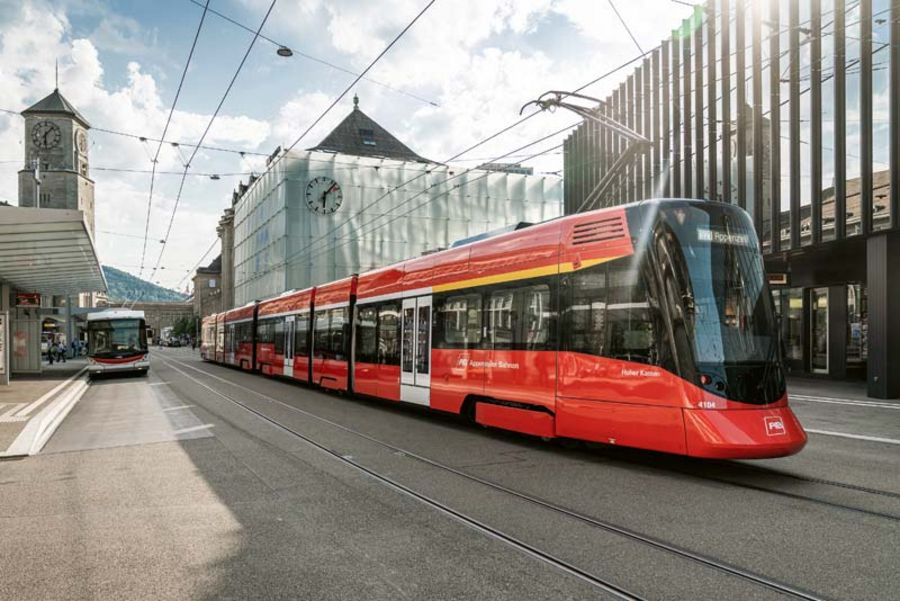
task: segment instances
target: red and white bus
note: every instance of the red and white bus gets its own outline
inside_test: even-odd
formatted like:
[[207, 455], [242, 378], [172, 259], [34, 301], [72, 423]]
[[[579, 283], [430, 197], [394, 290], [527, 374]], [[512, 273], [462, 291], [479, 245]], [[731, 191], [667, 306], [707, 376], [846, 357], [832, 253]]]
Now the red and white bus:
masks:
[[110, 309], [87, 314], [88, 354], [88, 372], [91, 377], [101, 374], [115, 372], [135, 372], [146, 375], [150, 367], [145, 318], [144, 312], [124, 309]]
[[202, 350], [206, 359], [326, 388], [425, 406], [470, 417], [478, 423], [549, 438], [564, 437], [708, 458], [755, 458], [783, 456], [798, 452], [806, 443], [805, 432], [788, 405], [777, 327], [755, 230], [746, 212], [729, 204], [685, 200], [652, 200], [557, 219], [230, 311], [204, 320]]

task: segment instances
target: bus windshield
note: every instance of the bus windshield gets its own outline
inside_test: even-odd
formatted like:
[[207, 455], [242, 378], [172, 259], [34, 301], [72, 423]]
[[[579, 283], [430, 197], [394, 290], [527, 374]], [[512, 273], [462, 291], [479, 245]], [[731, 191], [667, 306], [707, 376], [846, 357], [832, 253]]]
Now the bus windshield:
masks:
[[88, 347], [91, 356], [108, 357], [126, 356], [131, 354], [147, 352], [146, 333], [143, 320], [137, 319], [114, 319], [89, 322], [88, 331], [89, 336]]
[[773, 402], [783, 392], [781, 383], [771, 381], [780, 379], [777, 327], [756, 234], [747, 214], [726, 206], [686, 205], [661, 210], [656, 245], [669, 294], [674, 305], [675, 321], [683, 326], [692, 342], [694, 369], [713, 378], [709, 391], [747, 402]]

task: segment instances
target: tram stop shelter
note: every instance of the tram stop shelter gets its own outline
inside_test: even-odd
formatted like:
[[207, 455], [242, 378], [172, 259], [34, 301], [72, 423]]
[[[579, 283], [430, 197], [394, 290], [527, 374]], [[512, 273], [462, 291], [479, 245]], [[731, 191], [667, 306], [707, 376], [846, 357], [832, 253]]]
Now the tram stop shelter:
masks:
[[[43, 306], [49, 307], [46, 299], [55, 296], [67, 296], [85, 292], [106, 292], [107, 286], [91, 234], [86, 224], [83, 211], [74, 210], [2, 206], [0, 210], [0, 322], [0, 384], [8, 384], [10, 372], [36, 374], [41, 372], [41, 326]], [[19, 302], [23, 298], [35, 299], [44, 298], [45, 302]], [[71, 303], [67, 303], [65, 311], [71, 313]]]

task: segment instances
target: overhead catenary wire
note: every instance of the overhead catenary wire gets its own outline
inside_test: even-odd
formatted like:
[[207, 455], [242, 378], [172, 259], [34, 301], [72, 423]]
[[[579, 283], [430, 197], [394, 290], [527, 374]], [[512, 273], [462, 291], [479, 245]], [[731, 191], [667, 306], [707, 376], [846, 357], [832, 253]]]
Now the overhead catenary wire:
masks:
[[204, 261], [215, 246], [219, 242], [219, 238], [217, 236], [204, 253], [200, 258], [194, 265], [182, 278], [176, 285], [175, 288], [179, 288], [185, 281], [190, 274], [195, 272]]
[[156, 171], [163, 143], [169, 128], [191, 63], [208, 10], [210, 0], [206, 0], [184, 67], [176, 91], [165, 125], [152, 162], [149, 194], [145, 222], [145, 229], [140, 263], [139, 278], [143, 273], [149, 232], [152, 203], [155, 185]]
[[[396, 93], [404, 95], [431, 106], [440, 107], [438, 103], [410, 92], [373, 79], [369, 77], [361, 77], [366, 81], [392, 91]], [[358, 76], [360, 74], [354, 71], [318, 57], [309, 54], [291, 47], [291, 52], [310, 60], [350, 75]], [[233, 18], [214, 9], [209, 9], [210, 12], [234, 25], [252, 33], [252, 29]], [[279, 42], [261, 33], [260, 38], [280, 48], [286, 48], [287, 45]], [[187, 0], [198, 6], [203, 6], [199, 0]]]
[[[142, 143], [153, 142], [159, 142], [170, 145], [174, 147], [197, 148], [216, 152], [236, 154], [242, 157], [251, 156], [268, 157], [271, 153], [260, 152], [253, 150], [207, 145], [198, 144], [188, 141], [165, 139], [157, 138], [152, 136], [139, 134], [92, 125], [91, 132], [97, 132], [129, 138], [137, 140]], [[0, 108], [0, 112], [22, 117], [21, 111], [5, 108]], [[152, 160], [152, 155], [147, 158]]]
[[216, 108], [198, 142], [198, 146], [194, 150], [185, 164], [184, 175], [181, 180], [175, 202], [173, 206], [165, 236], [162, 239], [162, 247], [151, 275], [152, 280], [161, 263], [167, 244], [168, 239], [180, 201], [182, 195], [187, 174], [191, 163], [199, 150], [199, 146], [203, 143], [234, 85], [262, 30], [269, 18], [277, 0], [272, 0], [253, 38], [247, 48]]
[[[290, 152], [314, 127], [318, 125], [321, 121], [353, 88], [393, 47], [412, 27], [428, 10], [437, 0], [430, 0], [417, 14], [368, 65], [332, 102], [296, 139], [287, 149], [285, 153]], [[281, 155], [274, 160], [277, 162], [283, 155]]]
[[609, 5], [623, 26], [633, 42], [637, 48], [639, 52], [644, 53], [644, 51], [629, 27], [627, 23], [614, 4], [613, 0], [607, 0]]
[[[518, 127], [542, 112], [538, 109], [503, 128], [459, 152], [443, 162], [449, 163], [460, 158], [469, 152], [481, 146], [507, 132]], [[651, 53], [643, 51], [642, 53], [620, 64], [582, 85], [571, 93], [578, 93], [623, 69], [641, 60]], [[311, 241], [291, 256], [293, 258], [300, 256], [322, 241], [327, 242], [331, 236], [350, 222], [353, 218], [349, 216], [346, 220], [332, 228], [326, 233]], [[365, 206], [359, 212], [364, 213], [391, 194], [427, 175], [428, 170], [397, 185]], [[516, 152], [504, 154], [504, 158]]]
[[[342, 243], [322, 249], [318, 252], [309, 256], [310, 262], [319, 256], [332, 252], [338, 248], [346, 245], [355, 240], [359, 240], [362, 235], [371, 233], [385, 226], [418, 210], [442, 197], [446, 196], [459, 187], [459, 183], [445, 191], [427, 198], [422, 202], [400, 214], [394, 215], [387, 221], [376, 226], [367, 232], [358, 231], [358, 236], [350, 236]], [[580, 121], [571, 124], [539, 139], [531, 142], [510, 152], [518, 152], [525, 148], [530, 147], [580, 125]], [[486, 171], [465, 183], [469, 184], [485, 178], [496, 172]], [[558, 147], [558, 145], [530, 155], [527, 160], [534, 159]], [[416, 194], [403, 204], [406, 204], [428, 191], [427, 189]], [[358, 227], [360, 230], [375, 221], [374, 219]], [[497, 160], [503, 159], [502, 155]], [[469, 169], [465, 173], [473, 170]]]
[[[425, 13], [437, 0], [430, 0], [417, 14], [368, 65], [343, 91], [297, 138], [284, 152], [276, 157], [267, 167], [266, 172], [270, 170], [292, 150], [346, 95], [405, 34]], [[162, 253], [165, 249], [165, 243], [162, 248], [157, 266], [162, 257]], [[260, 31], [256, 31], [254, 41], [258, 39]], [[276, 0], [272, 0], [273, 7]], [[183, 188], [184, 178], [181, 183]], [[169, 230], [172, 222], [170, 219]], [[178, 198], [182, 190], [180, 188]], [[176, 197], [176, 209], [178, 201]]]

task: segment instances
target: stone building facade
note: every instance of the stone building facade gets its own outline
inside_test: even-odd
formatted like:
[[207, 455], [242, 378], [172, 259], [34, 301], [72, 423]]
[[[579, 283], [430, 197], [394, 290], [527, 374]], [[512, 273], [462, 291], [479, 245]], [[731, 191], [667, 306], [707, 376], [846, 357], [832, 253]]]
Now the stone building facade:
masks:
[[150, 335], [156, 340], [162, 328], [169, 327], [174, 327], [179, 320], [186, 318], [191, 319], [194, 315], [194, 305], [189, 302], [147, 302], [143, 303], [135, 303], [133, 309], [139, 311], [144, 311], [146, 324], [151, 331]]
[[223, 303], [221, 256], [219, 256], [207, 266], [198, 268], [193, 280], [193, 314], [201, 319], [207, 316], [222, 311]]

